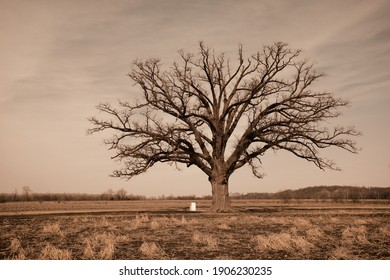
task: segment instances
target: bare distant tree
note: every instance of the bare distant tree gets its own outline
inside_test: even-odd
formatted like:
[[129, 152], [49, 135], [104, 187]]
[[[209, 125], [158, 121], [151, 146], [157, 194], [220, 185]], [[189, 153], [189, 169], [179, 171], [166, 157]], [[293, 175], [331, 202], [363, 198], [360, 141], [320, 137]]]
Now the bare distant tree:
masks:
[[30, 195], [32, 191], [30, 187], [29, 186], [25, 186], [22, 188], [22, 192], [25, 198], [25, 200], [29, 200], [30, 199]]
[[102, 194], [102, 196], [104, 199], [113, 200], [114, 198], [114, 196], [115, 192], [110, 188]]
[[126, 190], [122, 188], [123, 189], [119, 189], [116, 193], [117, 198], [118, 200], [122, 200], [126, 199], [127, 193], [127, 191]]
[[315, 70], [309, 59], [300, 59], [301, 51], [289, 48], [287, 44], [278, 42], [264, 47], [258, 52], [246, 58], [240, 45], [237, 63], [233, 64], [224, 54], [219, 54], [201, 42], [197, 54], [187, 53], [179, 50], [180, 62], [175, 63], [169, 68], [164, 68], [159, 59], [135, 60], [129, 76], [143, 91], [142, 99], [132, 102], [119, 102], [118, 107], [103, 103], [97, 106], [98, 110], [111, 116], [108, 120], [102, 120], [95, 117], [89, 118], [94, 126], [87, 131], [91, 133], [107, 130], [115, 132], [111, 138], [104, 140], [108, 147], [117, 152], [113, 158], [124, 163], [123, 169], [114, 171], [113, 176], [127, 178], [143, 173], [158, 162], [164, 162], [198, 167], [207, 175], [211, 184], [213, 199], [212, 203], [214, 211], [226, 211], [230, 208], [228, 185], [229, 178], [234, 171], [246, 165], [250, 166], [255, 176], [261, 178], [261, 159], [267, 151], [284, 150], [313, 163], [321, 169], [338, 169], [334, 162], [323, 157], [318, 153], [321, 148], [338, 147], [353, 153], [357, 152], [356, 144], [348, 137], [360, 134], [352, 127], [337, 126], [331, 129], [325, 121], [338, 117], [340, 108], [347, 106], [348, 101], [337, 98], [330, 92], [319, 92], [311, 88], [312, 83], [324, 75]]
[[18, 199], [18, 191], [16, 187], [12, 195], [12, 199], [13, 201], [17, 201]]
[[331, 193], [327, 190], [324, 190], [320, 191], [317, 195], [317, 196], [316, 200], [319, 201], [317, 200], [322, 199], [323, 202], [327, 200], [328, 199], [330, 199], [331, 195]]

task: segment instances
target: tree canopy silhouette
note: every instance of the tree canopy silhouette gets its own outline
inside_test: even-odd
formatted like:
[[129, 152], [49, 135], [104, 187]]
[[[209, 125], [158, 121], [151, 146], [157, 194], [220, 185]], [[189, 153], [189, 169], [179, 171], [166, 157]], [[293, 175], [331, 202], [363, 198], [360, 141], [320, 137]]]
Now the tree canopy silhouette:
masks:
[[261, 178], [261, 158], [269, 150], [285, 150], [314, 164], [321, 169], [338, 169], [334, 162], [321, 156], [319, 150], [334, 146], [356, 154], [358, 148], [350, 136], [356, 136], [360, 133], [353, 127], [338, 126], [331, 128], [324, 121], [340, 116], [339, 109], [348, 105], [348, 101], [335, 97], [331, 92], [320, 92], [312, 89], [312, 83], [324, 75], [315, 70], [310, 60], [301, 58], [301, 51], [290, 48], [287, 44], [279, 42], [265, 47], [245, 59], [242, 46], [238, 47], [238, 59], [235, 63], [201, 42], [197, 54], [179, 51], [180, 62], [176, 62], [170, 67], [164, 67], [159, 59], [134, 60], [129, 76], [142, 91], [142, 98], [130, 101], [121, 101], [115, 106], [105, 103], [98, 105], [96, 109], [109, 115], [109, 120], [101, 120], [95, 117], [89, 119], [94, 126], [87, 131], [93, 133], [105, 130], [113, 131], [113, 137], [104, 140], [110, 149], [115, 151], [113, 158], [123, 162], [123, 168], [115, 171], [112, 176], [130, 178], [144, 172], [158, 162], [166, 162], [198, 167], [208, 176], [212, 189], [212, 208], [216, 211], [226, 211], [230, 208], [228, 185], [229, 178], [234, 171], [246, 165], [250, 166], [255, 176]]

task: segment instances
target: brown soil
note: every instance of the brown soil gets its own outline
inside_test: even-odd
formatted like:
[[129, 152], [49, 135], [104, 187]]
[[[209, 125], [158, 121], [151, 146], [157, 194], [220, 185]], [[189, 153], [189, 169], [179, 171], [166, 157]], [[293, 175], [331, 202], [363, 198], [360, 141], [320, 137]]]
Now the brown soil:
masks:
[[209, 202], [198, 203], [199, 213], [186, 212], [185, 206], [190, 202], [177, 201], [153, 202], [148, 201], [136, 204], [101, 204], [92, 202], [68, 204], [33, 203], [0, 205], [0, 259], [60, 259], [69, 256], [73, 259], [390, 259], [390, 205], [297, 205], [261, 204], [245, 201], [236, 203], [236, 213], [210, 213], [206, 211]]

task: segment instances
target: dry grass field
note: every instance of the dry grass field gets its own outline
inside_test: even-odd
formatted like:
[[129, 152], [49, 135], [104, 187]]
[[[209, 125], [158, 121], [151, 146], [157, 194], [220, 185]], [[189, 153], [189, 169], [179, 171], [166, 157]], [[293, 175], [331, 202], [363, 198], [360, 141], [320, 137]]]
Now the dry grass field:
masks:
[[198, 212], [187, 212], [191, 201], [166, 201], [60, 202], [12, 202], [0, 204], [0, 259], [177, 259], [390, 259], [390, 205], [361, 203], [357, 204], [340, 204], [307, 202], [283, 204], [277, 201], [240, 200], [232, 203], [238, 211], [231, 213], [210, 213], [206, 210], [209, 205], [209, 201], [197, 201]]

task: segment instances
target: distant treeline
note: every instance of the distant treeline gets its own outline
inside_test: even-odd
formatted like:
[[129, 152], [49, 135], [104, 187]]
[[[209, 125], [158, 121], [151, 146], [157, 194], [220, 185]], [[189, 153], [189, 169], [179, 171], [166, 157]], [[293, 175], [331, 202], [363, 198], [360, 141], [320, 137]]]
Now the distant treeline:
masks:
[[308, 187], [295, 190], [286, 190], [274, 193], [258, 193], [236, 194], [231, 195], [237, 199], [279, 199], [287, 202], [293, 199], [297, 200], [310, 199], [325, 201], [330, 200], [334, 202], [350, 201], [355, 202], [362, 200], [373, 199], [378, 199], [385, 200], [390, 199], [390, 188], [370, 187], [334, 186], [316, 186], [312, 187]]
[[15, 201], [85, 201], [108, 200], [146, 200], [148, 197], [141, 195], [128, 194], [126, 190], [122, 189], [115, 192], [111, 189], [109, 189], [101, 194], [74, 193], [36, 193], [32, 191], [29, 187], [23, 187], [20, 194], [16, 189], [14, 193], [0, 193], [0, 202]]
[[[309, 199], [319, 201], [346, 202], [358, 202], [362, 200], [390, 200], [390, 188], [370, 187], [333, 186], [332, 186], [316, 186], [312, 187], [308, 187], [295, 190], [286, 190], [273, 193], [230, 193], [232, 199], [249, 199], [280, 200], [283, 202], [289, 202], [293, 200], [302, 200]], [[206, 200], [211, 199], [211, 195], [203, 196], [187, 195], [179, 196], [169, 195], [167, 196], [163, 195], [156, 197], [149, 197], [141, 195], [128, 194], [126, 190], [120, 188], [117, 192], [110, 189], [100, 194], [72, 193], [34, 193], [30, 188], [25, 186], [20, 194], [16, 189], [14, 193], [0, 193], [0, 202], [21, 201], [70, 201], [123, 200], [151, 200], [155, 199], [162, 200]]]

